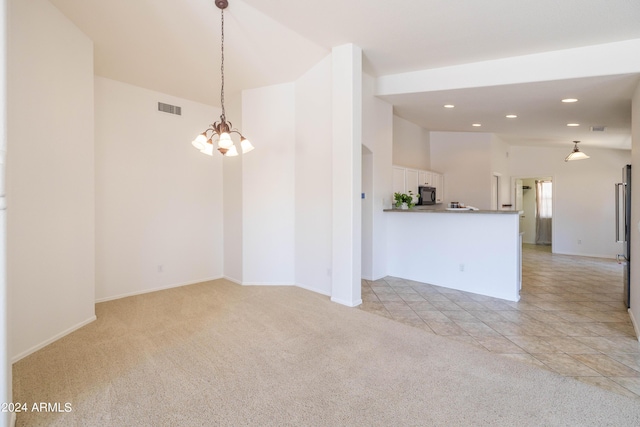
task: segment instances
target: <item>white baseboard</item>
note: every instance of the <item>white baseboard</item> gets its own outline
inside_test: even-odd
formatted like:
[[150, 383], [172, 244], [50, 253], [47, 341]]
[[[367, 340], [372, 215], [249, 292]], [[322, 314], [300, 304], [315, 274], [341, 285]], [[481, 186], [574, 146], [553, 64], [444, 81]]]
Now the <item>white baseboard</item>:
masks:
[[633, 313], [631, 309], [628, 309], [628, 312], [631, 320], [637, 340], [640, 341], [640, 329], [638, 323], [637, 323]]
[[300, 284], [295, 285], [295, 286], [309, 291], [330, 297], [331, 295], [330, 291], [328, 292], [309, 286], [302, 285]]
[[299, 284], [288, 283], [278, 282], [274, 283], [266, 282], [243, 282], [232, 277], [224, 276], [223, 278], [239, 285], [246, 286], [293, 286], [297, 287], [326, 296], [331, 296], [330, 292], [327, 292], [323, 290], [312, 287]]
[[193, 281], [186, 282], [168, 285], [166, 286], [136, 291], [131, 292], [107, 297], [103, 297], [95, 300], [96, 303], [99, 303], [118, 299], [127, 297], [149, 293], [179, 287], [220, 279], [225, 277], [221, 276], [215, 277], [200, 279]]
[[11, 361], [12, 364], [54, 342], [63, 337], [88, 324], [96, 320], [96, 316], [94, 315], [89, 318], [65, 330], [42, 342], [34, 346], [27, 350], [20, 353], [12, 358]]
[[552, 250], [552, 254], [564, 255], [577, 256], [593, 258], [610, 259], [615, 259], [615, 257], [610, 255], [602, 254], [598, 254], [578, 253]]
[[292, 283], [278, 282], [242, 282], [241, 284], [244, 286], [294, 286], [296, 285]]
[[223, 279], [230, 281], [239, 285], [242, 285], [242, 281], [231, 277], [229, 276], [223, 276]]
[[332, 297], [331, 296], [331, 301], [349, 307], [356, 307], [362, 304], [362, 300], [360, 298], [356, 301], [348, 301]]
[[299, 284], [280, 282], [243, 282], [232, 277], [224, 276], [224, 279], [228, 280], [239, 285], [246, 286], [293, 286], [297, 287], [317, 293], [327, 296], [331, 294], [316, 288], [303, 285]]

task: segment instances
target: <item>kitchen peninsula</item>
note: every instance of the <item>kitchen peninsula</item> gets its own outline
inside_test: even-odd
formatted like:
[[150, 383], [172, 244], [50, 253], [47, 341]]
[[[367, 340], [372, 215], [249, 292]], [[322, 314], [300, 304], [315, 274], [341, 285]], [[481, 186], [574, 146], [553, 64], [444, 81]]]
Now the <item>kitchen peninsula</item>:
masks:
[[387, 224], [388, 272], [391, 276], [518, 302], [521, 283], [521, 239], [519, 231], [519, 211], [423, 209], [414, 208], [408, 210], [386, 209]]

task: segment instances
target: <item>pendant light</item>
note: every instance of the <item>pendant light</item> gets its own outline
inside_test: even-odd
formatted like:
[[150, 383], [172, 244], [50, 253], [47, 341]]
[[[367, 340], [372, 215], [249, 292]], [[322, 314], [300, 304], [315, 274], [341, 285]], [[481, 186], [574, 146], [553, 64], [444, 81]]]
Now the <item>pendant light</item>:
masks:
[[572, 152], [565, 158], [565, 162], [569, 161], [586, 159], [590, 158], [589, 156], [579, 150], [577, 144], [581, 141], [573, 141], [574, 143], [574, 148]]
[[220, 116], [220, 121], [215, 122], [207, 129], [199, 135], [192, 141], [192, 145], [203, 153], [213, 157], [214, 143], [214, 137], [217, 143], [217, 149], [222, 155], [229, 156], [236, 156], [239, 154], [235, 144], [231, 138], [231, 134], [235, 133], [240, 136], [241, 148], [243, 154], [253, 150], [254, 148], [248, 139], [243, 136], [237, 129], [234, 129], [232, 123], [226, 119], [224, 101], [224, 10], [228, 5], [228, 0], [215, 0], [215, 4], [221, 11], [221, 106], [222, 112]]

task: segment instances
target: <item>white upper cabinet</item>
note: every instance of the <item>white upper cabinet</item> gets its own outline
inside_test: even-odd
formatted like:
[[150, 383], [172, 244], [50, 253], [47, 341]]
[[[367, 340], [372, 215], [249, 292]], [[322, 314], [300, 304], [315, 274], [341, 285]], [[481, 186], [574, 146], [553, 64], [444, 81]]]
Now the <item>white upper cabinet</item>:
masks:
[[393, 165], [393, 189], [394, 193], [406, 193], [410, 190], [414, 195], [418, 195], [418, 188], [421, 186], [430, 186], [436, 188], [436, 203], [443, 203], [444, 199], [444, 178], [443, 174], [431, 171], [412, 169]]
[[393, 166], [393, 193], [405, 193], [405, 172], [406, 168], [399, 167]]
[[410, 191], [415, 195], [419, 194], [418, 193], [419, 181], [419, 171], [412, 169], [406, 169], [405, 180], [406, 184], [405, 189], [407, 193]]
[[419, 185], [422, 186], [434, 186], [433, 177], [433, 173], [428, 171], [424, 171], [420, 170], [418, 176], [419, 174]]
[[433, 173], [433, 185], [436, 189], [436, 203], [443, 203], [444, 197], [444, 177], [442, 174], [438, 173]]

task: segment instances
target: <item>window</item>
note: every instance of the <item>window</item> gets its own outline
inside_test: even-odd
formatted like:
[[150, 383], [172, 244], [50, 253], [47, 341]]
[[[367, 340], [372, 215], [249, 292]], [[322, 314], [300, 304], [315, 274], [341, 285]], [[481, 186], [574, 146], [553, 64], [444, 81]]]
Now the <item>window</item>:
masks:
[[552, 181], [536, 181], [536, 213], [539, 218], [552, 218]]

